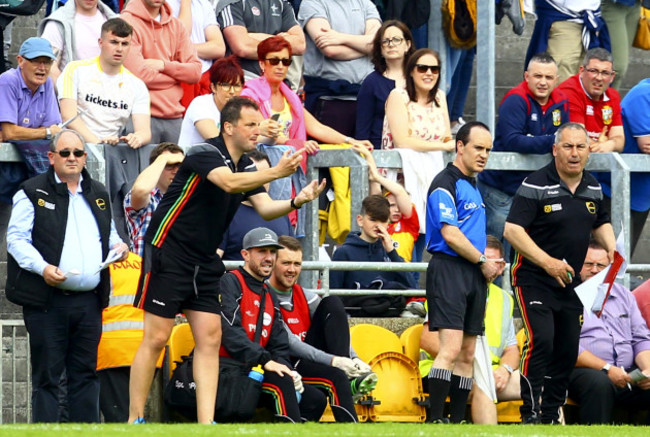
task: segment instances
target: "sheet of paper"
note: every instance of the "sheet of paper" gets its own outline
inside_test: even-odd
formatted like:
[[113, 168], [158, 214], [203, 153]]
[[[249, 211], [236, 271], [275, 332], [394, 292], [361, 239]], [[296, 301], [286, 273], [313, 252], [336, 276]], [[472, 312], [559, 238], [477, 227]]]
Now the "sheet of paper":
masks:
[[[599, 289], [603, 285], [607, 286], [608, 285], [603, 283], [610, 269], [610, 265], [602, 271], [592, 277], [575, 288], [575, 291], [585, 308], [592, 309], [599, 293]], [[586, 312], [591, 315], [592, 311]]]
[[120, 259], [123, 253], [123, 251], [118, 251], [114, 249], [111, 249], [108, 253], [105, 260], [104, 260], [95, 273], [96, 274], [98, 273], [112, 263]]

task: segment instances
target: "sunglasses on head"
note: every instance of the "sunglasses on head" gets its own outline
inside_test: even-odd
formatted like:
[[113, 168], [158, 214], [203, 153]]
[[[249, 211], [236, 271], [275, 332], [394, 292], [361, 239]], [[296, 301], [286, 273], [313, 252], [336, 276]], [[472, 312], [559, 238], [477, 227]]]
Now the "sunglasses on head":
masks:
[[62, 158], [66, 158], [70, 156], [71, 152], [75, 157], [79, 158], [82, 157], [87, 153], [83, 150], [76, 149], [73, 151], [69, 151], [71, 150], [63, 149], [65, 150], [57, 151], [52, 152], [55, 153], [59, 154]]
[[429, 69], [434, 74], [438, 74], [440, 71], [440, 66], [436, 65], [417, 64], [416, 63], [415, 68], [419, 73], [426, 73]]
[[272, 58], [268, 59], [265, 59], [270, 65], [275, 66], [279, 64], [281, 62], [283, 66], [287, 67], [291, 65], [292, 63], [292, 59], [290, 58]]

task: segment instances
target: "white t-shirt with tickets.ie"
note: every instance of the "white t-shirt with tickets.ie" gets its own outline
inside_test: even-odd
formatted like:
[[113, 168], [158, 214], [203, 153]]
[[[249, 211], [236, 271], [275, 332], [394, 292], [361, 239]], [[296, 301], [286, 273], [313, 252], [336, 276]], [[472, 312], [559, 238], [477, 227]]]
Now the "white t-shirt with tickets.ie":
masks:
[[90, 59], [70, 62], [57, 80], [59, 99], [72, 99], [77, 101], [77, 106], [86, 112], [79, 115], [88, 128], [99, 138], [111, 137], [120, 135], [132, 114], [150, 114], [150, 99], [148, 90], [145, 83], [122, 66], [118, 74], [108, 75], [102, 71], [98, 57]]

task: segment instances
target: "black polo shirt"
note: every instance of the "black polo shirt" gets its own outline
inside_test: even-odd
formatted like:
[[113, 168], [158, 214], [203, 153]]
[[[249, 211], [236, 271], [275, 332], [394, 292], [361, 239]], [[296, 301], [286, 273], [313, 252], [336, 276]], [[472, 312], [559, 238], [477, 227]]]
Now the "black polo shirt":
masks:
[[228, 166], [233, 172], [256, 171], [256, 167], [249, 157], [244, 155], [235, 166], [222, 138], [218, 137], [192, 147], [188, 152], [170, 186], [153, 215], [151, 223], [145, 236], [145, 241], [159, 247], [169, 249], [177, 257], [192, 263], [208, 263], [217, 260], [216, 251], [241, 201], [247, 197], [265, 191], [262, 186], [245, 193], [228, 193], [207, 179], [208, 174], [214, 169], [223, 166]]
[[[566, 260], [576, 272], [572, 286], [578, 285], [581, 281], [578, 273], [581, 269], [586, 255], [592, 230], [610, 221], [608, 212], [602, 209], [602, 192], [600, 183], [586, 170], [574, 195], [558, 175], [554, 160], [551, 163], [527, 177], [516, 193], [506, 222], [522, 226], [537, 245], [552, 257]], [[557, 288], [559, 283], [542, 269], [515, 252], [512, 265], [512, 279], [514, 285], [546, 285]]]

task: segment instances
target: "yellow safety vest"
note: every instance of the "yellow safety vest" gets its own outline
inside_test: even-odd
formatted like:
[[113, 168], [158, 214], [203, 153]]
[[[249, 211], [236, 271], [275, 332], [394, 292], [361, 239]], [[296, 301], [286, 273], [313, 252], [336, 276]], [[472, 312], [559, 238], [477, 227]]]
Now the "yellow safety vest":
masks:
[[[130, 366], [143, 337], [143, 323], [144, 311], [133, 307], [134, 298], [137, 291], [141, 268], [141, 256], [129, 251], [129, 255], [125, 261], [111, 264], [109, 268], [111, 284], [109, 304], [102, 312], [102, 336], [98, 347], [97, 370], [116, 367]], [[156, 365], [162, 366], [162, 353]]]

